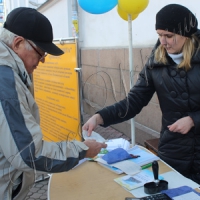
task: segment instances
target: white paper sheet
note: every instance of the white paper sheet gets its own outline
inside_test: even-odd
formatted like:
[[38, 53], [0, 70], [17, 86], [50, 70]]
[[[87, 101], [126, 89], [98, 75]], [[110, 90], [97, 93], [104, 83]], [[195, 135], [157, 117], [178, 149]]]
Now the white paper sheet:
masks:
[[[115, 178], [114, 181], [121, 185], [123, 187], [129, 190], [133, 190], [134, 189], [142, 186], [146, 183], [148, 182], [152, 182], [154, 179], [154, 177], [153, 172], [147, 169], [145, 169], [134, 175], [128, 175], [121, 177]], [[162, 179], [161, 175], [160, 177], [159, 175], [159, 179]]]
[[122, 148], [126, 150], [130, 149], [130, 143], [129, 141], [122, 138], [118, 138], [114, 139], [111, 139], [106, 141], [105, 143], [107, 144], [107, 148], [105, 148], [109, 151], [111, 151], [117, 148]]
[[[116, 167], [117, 168], [121, 170], [125, 173], [129, 175], [133, 175], [141, 171], [141, 167], [137, 164], [134, 163], [129, 160], [126, 160], [112, 164], [110, 164], [110, 166]], [[103, 164], [109, 165], [105, 160], [102, 159], [102, 158], [98, 158], [94, 160]]]
[[112, 164], [110, 164], [110, 165], [115, 167], [121, 170], [128, 175], [133, 175], [141, 171], [141, 167], [139, 165], [132, 162], [128, 160], [123, 161]]
[[86, 140], [91, 139], [93, 139], [97, 141], [97, 142], [104, 143], [106, 140], [99, 134], [93, 131], [92, 132], [91, 136], [89, 138], [88, 133], [88, 132], [84, 130], [83, 130], [82, 134], [84, 139]]

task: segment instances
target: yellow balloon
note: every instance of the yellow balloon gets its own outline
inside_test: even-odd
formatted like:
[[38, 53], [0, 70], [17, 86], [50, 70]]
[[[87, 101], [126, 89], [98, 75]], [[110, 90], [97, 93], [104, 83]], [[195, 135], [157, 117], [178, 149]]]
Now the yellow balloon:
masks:
[[[128, 21], [128, 13], [124, 12], [118, 5], [117, 7], [117, 11], [120, 17], [125, 20]], [[139, 14], [131, 14], [132, 20], [136, 19], [138, 15]]]
[[135, 14], [139, 14], [141, 12], [148, 6], [149, 0], [118, 0], [118, 6], [125, 12], [131, 14], [129, 13]]

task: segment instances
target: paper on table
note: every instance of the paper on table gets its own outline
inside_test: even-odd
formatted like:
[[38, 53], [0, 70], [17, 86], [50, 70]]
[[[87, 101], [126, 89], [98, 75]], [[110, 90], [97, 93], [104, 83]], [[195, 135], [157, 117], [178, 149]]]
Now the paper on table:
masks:
[[98, 157], [94, 160], [103, 164], [109, 165], [106, 161], [99, 157]]
[[[128, 175], [114, 179], [114, 181], [121, 185], [123, 187], [129, 190], [132, 190], [136, 188], [141, 187], [146, 183], [148, 182], [152, 182], [154, 179], [153, 172], [147, 169], [146, 169], [136, 174], [131, 176], [129, 175]], [[160, 180], [164, 178], [160, 176], [159, 177]]]
[[198, 184], [190, 179], [189, 179], [185, 177], [179, 173], [174, 171], [171, 171], [167, 172], [162, 174], [162, 175], [167, 182], [168, 180], [168, 189], [176, 188], [181, 186], [186, 185], [192, 188], [192, 189], [200, 187], [199, 186], [199, 184]]
[[145, 150], [140, 148], [136, 145], [135, 146], [127, 151], [130, 154], [137, 155], [141, 156], [140, 157], [132, 159], [129, 160], [141, 166], [147, 164], [151, 163], [156, 160], [160, 160], [158, 159], [160, 158], [152, 153], [150, 153], [146, 151]]
[[101, 158], [98, 158], [94, 160], [105, 165], [112, 166], [117, 168], [121, 170], [125, 173], [131, 175], [138, 173], [141, 169], [142, 168], [138, 165], [128, 160], [126, 160], [119, 162], [109, 165], [106, 161]]
[[[173, 171], [169, 171], [160, 175], [165, 178], [163, 179], [166, 180], [168, 183], [168, 189], [176, 188], [180, 187], [184, 185], [186, 185], [194, 189], [199, 187], [199, 185], [193, 181], [183, 176], [177, 172]], [[144, 191], [144, 187], [142, 187], [132, 190], [128, 191], [136, 197], [138, 198], [148, 196]]]
[[97, 141], [97, 142], [104, 143], [105, 141], [105, 139], [100, 135], [96, 132], [92, 131], [92, 132], [91, 136], [86, 135], [89, 133], [87, 131], [83, 130], [82, 134], [84, 139], [86, 140], [89, 139], [93, 139]]
[[99, 162], [97, 162], [98, 164], [104, 167], [117, 174], [122, 174], [123, 172], [123, 171], [117, 168], [113, 167], [109, 165], [103, 164]]
[[190, 192], [176, 197], [173, 197], [173, 200], [200, 200], [200, 196], [193, 192]]
[[141, 171], [141, 167], [139, 165], [132, 162], [128, 160], [126, 160], [124, 161], [118, 162], [110, 165], [114, 167], [115, 167], [121, 170], [125, 173], [129, 175], [133, 175]]
[[[190, 192], [197, 193], [195, 194], [200, 195], [200, 193], [198, 192], [194, 189], [188, 186], [185, 185], [177, 188], [173, 188], [166, 190], [164, 190], [161, 192], [166, 194], [171, 198], [183, 195]], [[193, 194], [191, 197], [192, 199]]]
[[[153, 162], [155, 160], [159, 160], [159, 158], [153, 154], [148, 152], [144, 150], [139, 148], [138, 146], [134, 146], [134, 147], [127, 151], [129, 153], [134, 155], [138, 155], [141, 157], [135, 158], [134, 158], [126, 160], [112, 164], [114, 167], [118, 168], [127, 174], [132, 175], [136, 173], [136, 171], [138, 171], [139, 166]], [[95, 161], [108, 165], [108, 163], [106, 161], [99, 157], [100, 158], [95, 159]], [[132, 171], [131, 169], [132, 167]], [[119, 163], [121, 164], [118, 164]]]
[[121, 170], [125, 173], [129, 175], [132, 175], [138, 173], [141, 169], [141, 167], [139, 165], [132, 162], [128, 160], [123, 161], [112, 164], [109, 165], [106, 161], [101, 158], [98, 158], [94, 160], [98, 162], [106, 165], [115, 167]]

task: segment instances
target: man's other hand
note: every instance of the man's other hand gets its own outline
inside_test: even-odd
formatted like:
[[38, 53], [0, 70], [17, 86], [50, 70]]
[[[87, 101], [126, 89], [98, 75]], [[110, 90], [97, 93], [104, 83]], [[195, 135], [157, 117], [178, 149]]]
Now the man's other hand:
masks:
[[101, 150], [102, 148], [106, 148], [107, 146], [107, 144], [103, 143], [96, 142], [95, 140], [87, 140], [83, 142], [85, 143], [84, 144], [88, 146], [89, 148], [87, 151], [86, 155], [84, 156], [87, 158], [92, 158], [96, 156]]

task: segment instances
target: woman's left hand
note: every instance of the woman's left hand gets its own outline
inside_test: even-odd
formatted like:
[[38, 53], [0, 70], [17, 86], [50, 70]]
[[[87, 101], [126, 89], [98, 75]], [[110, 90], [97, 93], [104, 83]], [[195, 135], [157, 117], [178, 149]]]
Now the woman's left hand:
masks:
[[172, 132], [178, 132], [182, 134], [187, 134], [189, 131], [194, 125], [194, 123], [191, 117], [189, 116], [185, 117], [184, 117], [178, 120], [174, 123], [173, 124], [168, 126], [169, 130]]

